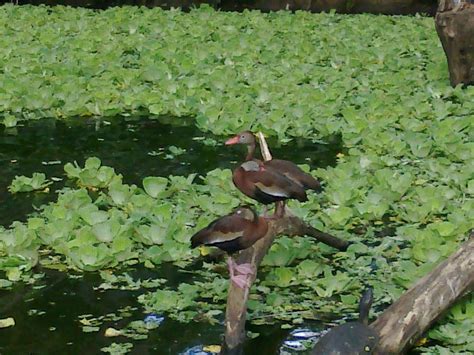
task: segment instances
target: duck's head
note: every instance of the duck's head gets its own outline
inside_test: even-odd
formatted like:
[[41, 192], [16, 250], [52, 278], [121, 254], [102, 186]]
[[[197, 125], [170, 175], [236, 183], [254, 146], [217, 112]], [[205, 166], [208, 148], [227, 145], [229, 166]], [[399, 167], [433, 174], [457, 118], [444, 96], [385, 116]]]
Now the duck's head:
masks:
[[255, 145], [256, 144], [256, 140], [255, 136], [252, 132], [247, 130], [247, 131], [240, 132], [240, 133], [229, 139], [225, 142], [226, 145], [243, 144], [251, 145]]
[[238, 216], [247, 220], [253, 221], [257, 219], [259, 217], [254, 209], [254, 208], [248, 205], [242, 205], [244, 206], [240, 206], [233, 211], [232, 214], [238, 215]]

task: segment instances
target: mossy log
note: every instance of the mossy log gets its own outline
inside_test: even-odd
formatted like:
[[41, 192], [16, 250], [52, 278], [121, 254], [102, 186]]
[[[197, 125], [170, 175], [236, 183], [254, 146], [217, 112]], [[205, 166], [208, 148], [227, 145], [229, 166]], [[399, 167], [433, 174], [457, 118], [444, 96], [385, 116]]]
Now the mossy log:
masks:
[[439, 4], [435, 20], [436, 29], [446, 55], [448, 64], [451, 85], [454, 86], [461, 84], [467, 85], [474, 84], [474, 5], [468, 1], [464, 0], [442, 0]]
[[418, 281], [394, 303], [382, 313], [380, 317], [369, 326], [379, 334], [379, 342], [373, 354], [383, 355], [404, 353], [411, 348], [423, 333], [427, 331], [434, 322], [456, 301], [469, 292], [474, 291], [474, 235], [472, 232], [469, 240], [461, 245], [459, 249], [447, 259], [439, 264], [436, 268]]

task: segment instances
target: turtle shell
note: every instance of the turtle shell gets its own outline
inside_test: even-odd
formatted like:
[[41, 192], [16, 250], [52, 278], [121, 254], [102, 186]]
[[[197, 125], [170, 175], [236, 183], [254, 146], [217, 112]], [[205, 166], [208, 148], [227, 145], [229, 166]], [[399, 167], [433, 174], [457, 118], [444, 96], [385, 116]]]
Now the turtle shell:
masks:
[[377, 342], [378, 338], [377, 334], [370, 328], [366, 325], [358, 321], [353, 322], [349, 322], [332, 329], [317, 342], [313, 348], [311, 354], [316, 355], [346, 355], [371, 354]]

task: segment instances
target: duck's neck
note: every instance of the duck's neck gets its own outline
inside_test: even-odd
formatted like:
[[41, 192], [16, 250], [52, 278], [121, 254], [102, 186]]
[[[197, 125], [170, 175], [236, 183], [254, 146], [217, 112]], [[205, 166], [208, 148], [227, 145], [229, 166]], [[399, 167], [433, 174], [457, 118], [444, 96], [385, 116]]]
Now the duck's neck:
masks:
[[247, 154], [245, 160], [246, 161], [253, 160], [255, 151], [256, 149], [256, 145], [255, 143], [251, 143], [247, 145]]

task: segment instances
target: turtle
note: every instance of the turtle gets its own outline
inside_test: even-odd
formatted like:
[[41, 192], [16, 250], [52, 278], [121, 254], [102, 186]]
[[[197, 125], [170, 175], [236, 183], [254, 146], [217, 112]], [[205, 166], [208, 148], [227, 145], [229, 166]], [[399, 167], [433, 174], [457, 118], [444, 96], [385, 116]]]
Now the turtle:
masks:
[[359, 319], [356, 321], [348, 322], [333, 328], [327, 333], [316, 343], [311, 352], [312, 355], [348, 355], [371, 354], [378, 341], [378, 336], [376, 332], [368, 326], [368, 319], [369, 313], [373, 300], [373, 292], [372, 288], [367, 288], [364, 292], [359, 303]]

